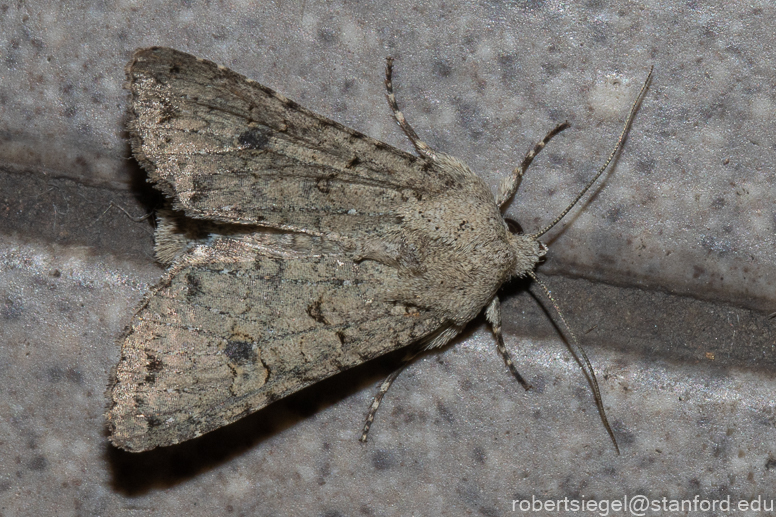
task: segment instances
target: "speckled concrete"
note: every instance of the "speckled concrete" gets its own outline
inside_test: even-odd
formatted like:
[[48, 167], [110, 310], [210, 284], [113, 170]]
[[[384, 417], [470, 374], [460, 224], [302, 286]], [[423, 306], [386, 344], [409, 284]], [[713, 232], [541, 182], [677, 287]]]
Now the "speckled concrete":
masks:
[[[398, 2], [375, 4], [316, 2], [206, 4], [155, 2], [32, 2], [0, 5], [0, 515], [27, 515], [506, 515], [517, 498], [612, 499], [626, 497], [776, 498], [775, 322], [766, 315], [776, 309], [776, 174], [776, 68], [773, 37], [776, 9], [770, 3], [650, 2]], [[342, 375], [282, 401], [234, 425], [180, 446], [132, 456], [109, 447], [103, 430], [104, 390], [119, 353], [116, 339], [145, 290], [162, 272], [153, 262], [149, 222], [133, 222], [110, 202], [141, 216], [160, 202], [130, 156], [123, 128], [125, 101], [123, 67], [134, 48], [156, 44], [173, 46], [229, 66], [342, 123], [409, 151], [384, 102], [382, 77], [385, 55], [396, 57], [396, 90], [406, 115], [425, 141], [464, 160], [494, 186], [552, 126], [567, 119], [574, 125], [541, 154], [510, 211], [528, 231], [551, 219], [590, 177], [613, 145], [628, 105], [652, 64], [656, 75], [617, 165], [593, 199], [548, 237], [552, 251], [542, 270], [591, 356], [622, 451], [617, 457], [600, 423], [587, 385], [540, 306], [516, 284], [506, 289], [504, 314], [508, 345], [534, 390], [526, 393], [509, 376], [482, 321], [443, 352], [427, 355], [404, 372], [385, 400], [366, 446], [356, 442], [373, 391], [399, 357], [390, 357]]]

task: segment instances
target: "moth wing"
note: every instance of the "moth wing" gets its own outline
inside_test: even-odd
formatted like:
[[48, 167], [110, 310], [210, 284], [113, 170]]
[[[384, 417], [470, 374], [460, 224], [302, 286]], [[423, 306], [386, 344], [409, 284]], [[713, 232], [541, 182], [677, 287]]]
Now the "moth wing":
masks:
[[308, 385], [389, 351], [437, 335], [446, 324], [428, 310], [390, 300], [389, 292], [397, 280], [395, 269], [370, 260], [359, 264], [332, 256], [298, 255], [266, 252], [238, 240], [222, 237], [210, 244], [193, 247], [170, 268], [139, 309], [126, 333], [112, 391], [113, 404], [107, 415], [113, 444], [126, 450], [138, 452], [191, 439], [232, 422]]
[[173, 200], [173, 207], [190, 217], [230, 223], [254, 224], [307, 233], [363, 235], [383, 230], [394, 222], [399, 207], [409, 199], [418, 199], [442, 193], [467, 180], [481, 181], [464, 168], [448, 167], [410, 155], [312, 112], [268, 88], [216, 64], [172, 49], [156, 47], [138, 50], [126, 70], [132, 95], [130, 130], [134, 155], [148, 172], [151, 180]]

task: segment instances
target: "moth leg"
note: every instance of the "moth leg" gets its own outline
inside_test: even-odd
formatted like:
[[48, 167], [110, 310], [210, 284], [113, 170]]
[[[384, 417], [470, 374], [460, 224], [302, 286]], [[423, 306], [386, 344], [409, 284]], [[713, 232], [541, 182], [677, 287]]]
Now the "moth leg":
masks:
[[89, 226], [91, 226], [98, 222], [111, 208], [115, 208], [121, 211], [131, 220], [135, 222], [141, 222], [147, 219], [153, 215], [153, 211], [141, 216], [133, 216], [125, 209], [111, 200], [108, 206], [97, 218], [92, 221]]
[[526, 154], [521, 164], [513, 170], [512, 174], [504, 178], [500, 184], [497, 205], [501, 209], [515, 194], [521, 181], [522, 177], [534, 158], [546, 145], [552, 138], [562, 131], [570, 127], [570, 124], [566, 121], [553, 129]]
[[399, 108], [393, 91], [392, 80], [392, 75], [393, 57], [387, 57], [385, 85], [387, 90], [386, 96], [390, 107], [397, 122], [403, 131], [413, 144], [419, 154], [424, 157], [428, 158], [435, 161], [437, 158], [435, 151], [428, 146], [425, 142], [421, 141], [416, 133], [406, 120], [403, 114]]
[[497, 340], [497, 348], [504, 361], [508, 368], [525, 390], [529, 390], [531, 386], [522, 376], [517, 370], [505, 346], [501, 329], [501, 323], [500, 302], [498, 297], [495, 296], [486, 309], [485, 314], [486, 319], [490, 324], [493, 332]]
[[374, 417], [378, 408], [383, 398], [392, 384], [404, 369], [422, 350], [409, 354], [402, 360], [402, 364], [384, 380], [374, 398], [369, 410], [360, 440], [364, 444], [367, 440], [367, 435], [374, 421]]

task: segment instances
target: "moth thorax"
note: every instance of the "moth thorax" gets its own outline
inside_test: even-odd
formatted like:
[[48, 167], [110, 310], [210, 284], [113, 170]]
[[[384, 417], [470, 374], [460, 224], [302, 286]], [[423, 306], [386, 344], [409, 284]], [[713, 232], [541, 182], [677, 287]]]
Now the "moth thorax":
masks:
[[515, 265], [512, 274], [517, 277], [524, 277], [529, 272], [534, 270], [537, 264], [545, 255], [547, 250], [546, 246], [536, 239], [529, 235], [517, 235], [509, 233], [508, 235], [509, 243], [514, 255], [514, 261]]

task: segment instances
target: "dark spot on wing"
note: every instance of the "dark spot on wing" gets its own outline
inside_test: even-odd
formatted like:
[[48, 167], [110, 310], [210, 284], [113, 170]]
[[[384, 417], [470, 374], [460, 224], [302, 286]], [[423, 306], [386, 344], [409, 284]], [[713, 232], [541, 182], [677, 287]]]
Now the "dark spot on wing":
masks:
[[307, 312], [309, 316], [319, 323], [326, 325], [330, 324], [326, 318], [323, 315], [321, 308], [322, 301], [319, 299], [311, 303], [307, 308]]
[[237, 364], [242, 364], [256, 361], [257, 355], [253, 348], [253, 343], [244, 341], [228, 341], [224, 351], [224, 352], [231, 362]]
[[163, 368], [163, 364], [161, 360], [151, 354], [145, 353], [149, 361], [147, 368], [149, 372], [160, 372]]
[[153, 428], [158, 427], [162, 425], [162, 420], [155, 416], [149, 416], [147, 420], [149, 428]]
[[186, 297], [190, 299], [200, 295], [202, 291], [200, 279], [195, 275], [190, 273], [186, 275], [187, 291]]
[[267, 128], [251, 128], [239, 135], [237, 141], [240, 146], [247, 149], [265, 149], [269, 143], [268, 132]]
[[316, 183], [316, 187], [321, 193], [328, 194], [330, 191], [330, 182], [329, 178], [320, 178]]
[[213, 181], [211, 177], [204, 175], [197, 175], [192, 177], [192, 186], [193, 193], [189, 199], [190, 204], [197, 204], [202, 202], [208, 198], [213, 189]]
[[162, 124], [167, 122], [178, 117], [179, 114], [178, 110], [167, 101], [165, 100], [161, 100], [162, 106], [159, 112], [159, 117], [157, 123]]
[[147, 353], [146, 354], [148, 362], [147, 367], [146, 365], [147, 374], [144, 381], [148, 384], [154, 384], [156, 379], [156, 374], [164, 369], [164, 365], [161, 360], [151, 354]]

